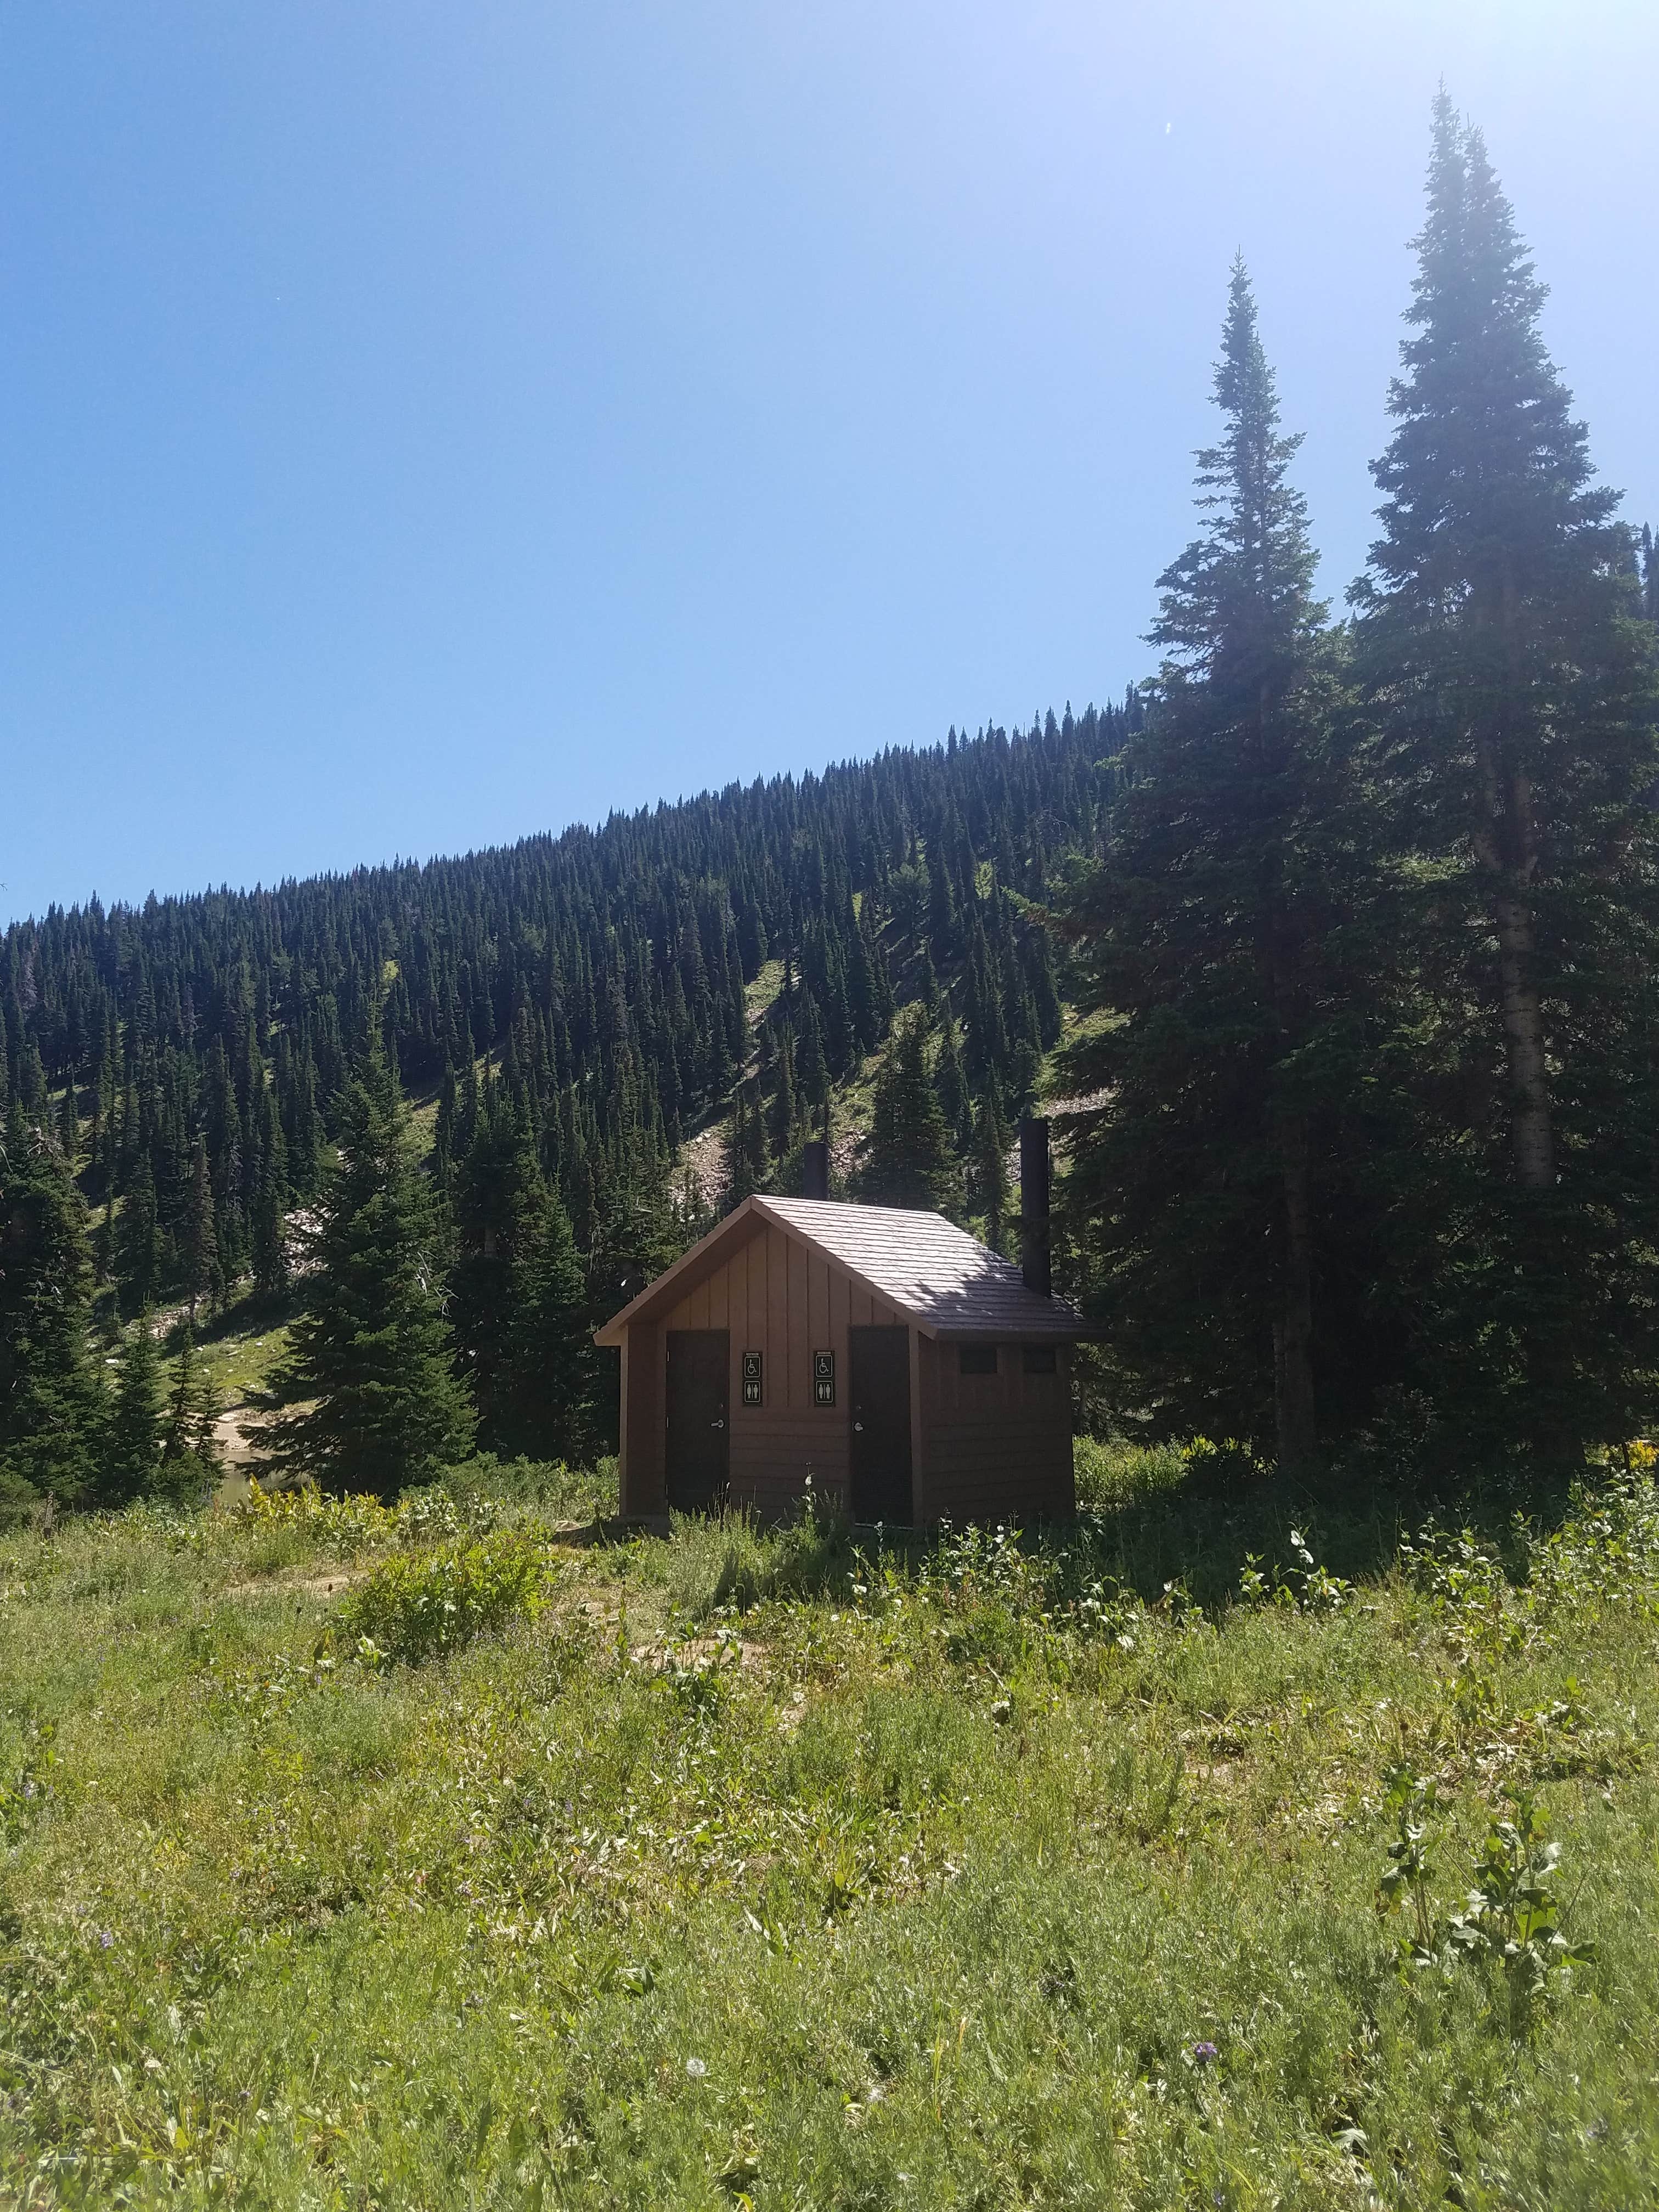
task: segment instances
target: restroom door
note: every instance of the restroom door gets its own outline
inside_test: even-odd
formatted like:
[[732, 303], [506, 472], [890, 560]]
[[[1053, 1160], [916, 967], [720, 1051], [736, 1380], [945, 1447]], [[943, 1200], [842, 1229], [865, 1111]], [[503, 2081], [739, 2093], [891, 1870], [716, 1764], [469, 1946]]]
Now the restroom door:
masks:
[[722, 1329], [667, 1332], [666, 1494], [670, 1509], [687, 1513], [716, 1510], [726, 1499], [728, 1473], [729, 1332]]
[[909, 1331], [906, 1327], [855, 1327], [849, 1330], [851, 1422], [851, 1510], [855, 1522], [909, 1525], [913, 1519], [910, 1413]]

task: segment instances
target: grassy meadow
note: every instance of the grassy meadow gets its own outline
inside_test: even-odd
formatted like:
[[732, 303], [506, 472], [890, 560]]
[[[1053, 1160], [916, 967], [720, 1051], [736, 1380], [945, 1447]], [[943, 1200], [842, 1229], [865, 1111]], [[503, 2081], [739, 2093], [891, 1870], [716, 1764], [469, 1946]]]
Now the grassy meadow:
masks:
[[1650, 1753], [1659, 1696], [1659, 1509], [1639, 1454], [1531, 1522], [1500, 1497], [1467, 1507], [1469, 1531], [1237, 1488], [1226, 1465], [1091, 1448], [1080, 1522], [1020, 1543], [994, 1533], [879, 1549], [825, 1520], [763, 1534], [738, 1521], [629, 1534], [603, 1523], [604, 1480], [489, 1464], [398, 1508], [259, 1496], [188, 1519], [144, 1510], [0, 1536], [0, 2203], [325, 2207], [1629, 2207], [1659, 2198], [1659, 1802]]

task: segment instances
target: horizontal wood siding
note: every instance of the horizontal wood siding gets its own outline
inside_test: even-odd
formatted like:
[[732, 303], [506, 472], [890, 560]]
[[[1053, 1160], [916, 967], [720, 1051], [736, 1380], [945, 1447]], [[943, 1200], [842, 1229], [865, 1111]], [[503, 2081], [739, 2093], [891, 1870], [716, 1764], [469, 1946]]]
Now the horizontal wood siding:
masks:
[[[655, 1497], [661, 1498], [662, 1370], [667, 1331], [723, 1327], [730, 1331], [730, 1499], [766, 1518], [787, 1516], [804, 1492], [809, 1470], [816, 1492], [844, 1499], [848, 1476], [848, 1330], [853, 1326], [898, 1324], [902, 1318], [839, 1268], [769, 1223], [683, 1293], [676, 1305], [651, 1332], [655, 1342], [643, 1359], [638, 1347], [647, 1325], [631, 1325], [628, 1365], [648, 1364], [657, 1382]], [[814, 1404], [811, 1355], [822, 1348], [836, 1353], [836, 1402], [831, 1409]], [[742, 1403], [742, 1354], [746, 1350], [762, 1354], [763, 1402], [758, 1409]], [[625, 1446], [629, 1462], [643, 1444], [643, 1431], [630, 1421]], [[647, 1485], [624, 1468], [625, 1496], [644, 1495]], [[630, 1406], [641, 1400], [640, 1385], [629, 1390]], [[661, 1507], [629, 1504], [631, 1511], [661, 1510]]]
[[1074, 1511], [1068, 1347], [1059, 1348], [1054, 1376], [1025, 1376], [1019, 1344], [1000, 1344], [996, 1376], [962, 1376], [957, 1342], [922, 1340], [919, 1346], [924, 1475], [919, 1512], [927, 1521], [1020, 1522]]

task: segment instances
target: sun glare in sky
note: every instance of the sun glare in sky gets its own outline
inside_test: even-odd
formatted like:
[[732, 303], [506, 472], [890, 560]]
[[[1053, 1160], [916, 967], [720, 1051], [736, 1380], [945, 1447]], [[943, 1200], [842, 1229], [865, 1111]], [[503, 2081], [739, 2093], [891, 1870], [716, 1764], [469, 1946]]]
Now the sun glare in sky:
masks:
[[700, 787], [1115, 695], [1146, 671], [1153, 579], [1184, 540], [1228, 265], [1244, 251], [1334, 597], [1363, 563], [1437, 82], [1480, 120], [1552, 295], [1546, 325], [1603, 468], [1637, 520], [1659, 507], [1653, 434], [1650, 210], [1659, 201], [1656, 11], [1632, 5], [1169, 6], [717, 8], [678, 3], [615, 10], [415, 7], [138, 14], [109, 4], [11, 13], [0, 86], [0, 262], [7, 299], [0, 712], [8, 769], [6, 907], [240, 881], [496, 841]]

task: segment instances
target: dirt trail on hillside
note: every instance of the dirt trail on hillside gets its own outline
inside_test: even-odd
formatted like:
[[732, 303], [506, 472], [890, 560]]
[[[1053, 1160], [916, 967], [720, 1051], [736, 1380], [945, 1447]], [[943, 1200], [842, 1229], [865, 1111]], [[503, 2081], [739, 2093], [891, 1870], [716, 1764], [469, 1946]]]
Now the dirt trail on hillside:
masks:
[[223, 1500], [233, 1503], [246, 1496], [249, 1478], [258, 1470], [253, 1440], [263, 1419], [244, 1403], [225, 1408], [216, 1419], [215, 1432], [222, 1464], [220, 1494]]
[[220, 1414], [216, 1424], [216, 1436], [222, 1456], [228, 1466], [242, 1468], [253, 1455], [252, 1436], [258, 1425], [258, 1418], [244, 1405], [228, 1408]]

